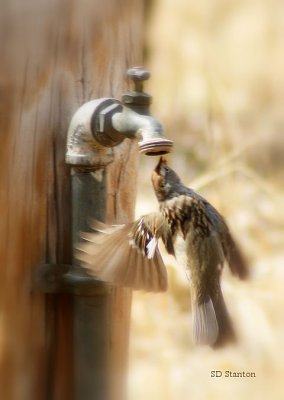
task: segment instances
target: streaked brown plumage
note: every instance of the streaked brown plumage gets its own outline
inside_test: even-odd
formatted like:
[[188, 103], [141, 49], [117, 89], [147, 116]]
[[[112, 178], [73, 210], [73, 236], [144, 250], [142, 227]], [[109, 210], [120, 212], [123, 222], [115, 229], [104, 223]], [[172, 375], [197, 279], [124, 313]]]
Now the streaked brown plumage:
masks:
[[80, 260], [82, 266], [88, 270], [90, 274], [103, 281], [118, 285], [155, 292], [167, 290], [167, 274], [166, 269], [157, 246], [157, 238], [164, 236], [163, 229], [164, 219], [160, 213], [147, 215], [132, 223], [125, 225], [114, 226], [110, 227], [98, 221], [93, 222], [92, 227], [96, 233], [85, 233], [81, 235], [85, 242], [78, 245], [77, 259]]
[[131, 224], [112, 227], [96, 222], [93, 227], [97, 233], [84, 234], [85, 243], [80, 244], [77, 256], [83, 266], [98, 279], [114, 284], [150, 291], [163, 291], [167, 289], [167, 273], [158, 248], [158, 238], [162, 239], [168, 252], [180, 259], [190, 273], [192, 308], [193, 318], [193, 339], [196, 344], [207, 344], [216, 347], [235, 339], [235, 335], [231, 320], [227, 311], [220, 286], [220, 279], [225, 258], [232, 273], [242, 279], [246, 277], [248, 273], [247, 267], [242, 255], [232, 236], [224, 219], [210, 203], [198, 194], [185, 186], [177, 175], [167, 164], [162, 157], [152, 175], [152, 181], [155, 192], [160, 205], [160, 212], [146, 215]]

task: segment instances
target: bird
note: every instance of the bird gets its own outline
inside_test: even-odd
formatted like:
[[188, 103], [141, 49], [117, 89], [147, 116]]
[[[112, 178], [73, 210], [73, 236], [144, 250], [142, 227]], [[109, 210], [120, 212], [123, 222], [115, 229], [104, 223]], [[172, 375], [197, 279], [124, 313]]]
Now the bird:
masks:
[[175, 257], [188, 271], [190, 283], [192, 318], [192, 334], [194, 345], [208, 345], [214, 348], [221, 347], [228, 343], [236, 342], [236, 333], [225, 303], [221, 288], [221, 276], [224, 264], [226, 260], [232, 274], [241, 279], [246, 279], [249, 275], [247, 263], [224, 218], [206, 199], [183, 183], [178, 175], [168, 164], [165, 158], [161, 157], [151, 176], [153, 188], [159, 204], [159, 211], [144, 215], [133, 222], [127, 224], [110, 226], [98, 221], [92, 221], [91, 226], [94, 232], [82, 233], [83, 242], [79, 243], [77, 247], [76, 257], [82, 267], [86, 269], [88, 273], [97, 279], [115, 285], [129, 287], [133, 289], [158, 292], [166, 291], [168, 286], [167, 272], [158, 245], [159, 238], [163, 241], [166, 251]]

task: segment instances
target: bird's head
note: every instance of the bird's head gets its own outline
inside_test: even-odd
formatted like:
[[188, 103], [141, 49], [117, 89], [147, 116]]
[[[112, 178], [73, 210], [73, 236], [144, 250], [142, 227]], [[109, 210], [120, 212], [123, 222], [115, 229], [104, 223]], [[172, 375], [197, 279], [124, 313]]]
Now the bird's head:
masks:
[[180, 179], [173, 169], [169, 167], [165, 158], [161, 157], [156, 167], [152, 173], [152, 182], [155, 193], [159, 201], [164, 201], [174, 197], [178, 195], [182, 184]]

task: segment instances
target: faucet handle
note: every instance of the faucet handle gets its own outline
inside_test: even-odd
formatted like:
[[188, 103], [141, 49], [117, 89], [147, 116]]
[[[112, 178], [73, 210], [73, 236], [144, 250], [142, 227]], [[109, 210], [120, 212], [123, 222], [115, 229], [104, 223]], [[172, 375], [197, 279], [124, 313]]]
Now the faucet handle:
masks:
[[148, 107], [151, 103], [152, 96], [148, 94], [143, 91], [143, 82], [150, 78], [150, 72], [143, 67], [132, 67], [127, 70], [127, 75], [134, 83], [134, 90], [128, 90], [128, 92], [122, 96], [122, 103], [130, 107], [140, 106], [138, 107], [144, 106]]
[[150, 72], [146, 69], [143, 67], [132, 67], [127, 70], [127, 76], [133, 81], [135, 86], [134, 87], [135, 92], [143, 92], [143, 82], [149, 79], [150, 77]]

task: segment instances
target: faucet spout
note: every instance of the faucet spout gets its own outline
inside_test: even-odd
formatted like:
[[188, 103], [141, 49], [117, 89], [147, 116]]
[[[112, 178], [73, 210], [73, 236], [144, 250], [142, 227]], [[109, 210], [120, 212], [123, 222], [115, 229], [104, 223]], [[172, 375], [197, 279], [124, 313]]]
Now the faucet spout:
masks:
[[112, 125], [115, 130], [120, 133], [131, 139], [135, 138], [138, 139], [138, 148], [140, 153], [150, 156], [162, 155], [170, 152], [173, 145], [173, 142], [165, 137], [163, 128], [159, 121], [150, 115], [148, 111], [144, 110], [145, 113], [142, 114], [128, 107], [124, 106], [122, 112], [117, 112], [112, 117]]

